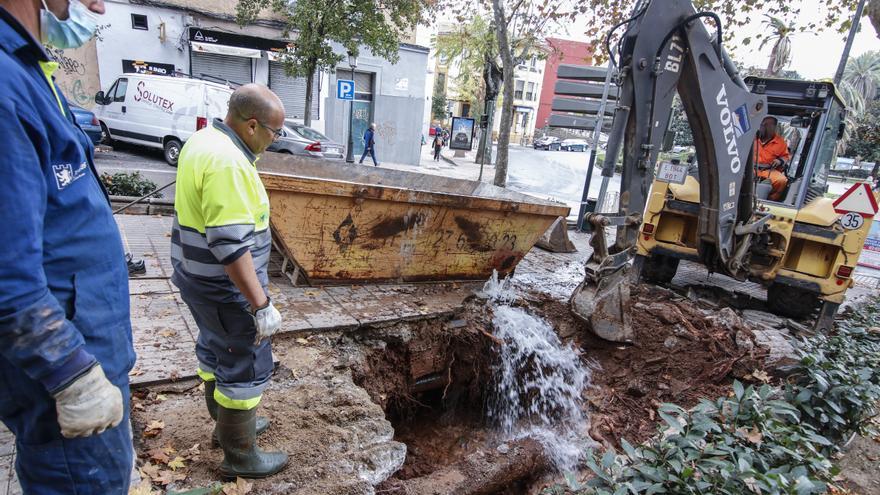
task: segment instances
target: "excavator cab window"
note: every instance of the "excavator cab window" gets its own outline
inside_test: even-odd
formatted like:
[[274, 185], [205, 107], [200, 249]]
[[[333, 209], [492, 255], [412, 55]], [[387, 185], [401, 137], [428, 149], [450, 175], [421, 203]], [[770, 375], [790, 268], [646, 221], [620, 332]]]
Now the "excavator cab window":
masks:
[[838, 139], [841, 125], [844, 120], [845, 112], [842, 106], [836, 99], [832, 99], [828, 110], [826, 119], [816, 119], [818, 140], [815, 144], [815, 157], [812, 161], [812, 168], [809, 172], [803, 204], [808, 203], [819, 197], [823, 197], [827, 189], [829, 171], [837, 156]]

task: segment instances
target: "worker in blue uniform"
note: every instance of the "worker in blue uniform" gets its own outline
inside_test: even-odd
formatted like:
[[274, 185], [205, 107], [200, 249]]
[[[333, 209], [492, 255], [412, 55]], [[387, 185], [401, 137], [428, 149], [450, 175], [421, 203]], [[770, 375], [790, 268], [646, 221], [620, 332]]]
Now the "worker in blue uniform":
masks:
[[102, 0], [0, 0], [0, 138], [5, 156], [0, 161], [0, 223], [3, 229], [3, 247], [0, 251], [0, 418], [16, 437], [16, 469], [24, 494], [128, 494], [133, 457], [128, 409], [128, 374], [135, 361], [130, 327], [127, 271], [122, 244], [105, 191], [99, 182], [87, 136], [69, 118], [70, 109], [51, 77], [58, 64], [50, 61], [39, 40], [62, 49], [80, 46], [93, 36], [104, 6]]

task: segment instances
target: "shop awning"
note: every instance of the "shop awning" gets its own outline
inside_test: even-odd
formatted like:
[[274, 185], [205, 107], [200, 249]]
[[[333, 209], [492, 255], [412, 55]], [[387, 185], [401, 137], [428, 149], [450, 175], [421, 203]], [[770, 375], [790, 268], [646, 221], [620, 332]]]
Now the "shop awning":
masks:
[[225, 45], [203, 43], [192, 41], [191, 46], [194, 52], [210, 53], [234, 56], [259, 59], [261, 56], [261, 50], [248, 48], [237, 47]]

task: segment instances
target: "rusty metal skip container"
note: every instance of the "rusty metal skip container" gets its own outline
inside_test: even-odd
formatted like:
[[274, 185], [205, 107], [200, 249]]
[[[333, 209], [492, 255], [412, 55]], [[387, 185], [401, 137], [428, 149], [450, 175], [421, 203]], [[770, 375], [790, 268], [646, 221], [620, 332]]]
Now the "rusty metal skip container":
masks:
[[509, 274], [556, 219], [569, 213], [567, 206], [479, 182], [381, 168], [356, 166], [338, 162], [265, 152], [257, 165], [271, 202], [271, 225], [276, 242], [285, 255], [297, 264], [310, 283], [398, 282], [487, 279], [495, 269], [502, 275]]

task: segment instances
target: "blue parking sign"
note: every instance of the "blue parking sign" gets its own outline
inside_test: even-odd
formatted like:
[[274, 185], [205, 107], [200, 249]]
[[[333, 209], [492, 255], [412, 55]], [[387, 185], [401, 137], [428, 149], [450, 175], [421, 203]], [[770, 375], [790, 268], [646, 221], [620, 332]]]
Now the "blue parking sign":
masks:
[[337, 80], [337, 99], [346, 100], [353, 100], [355, 91], [355, 84], [353, 80]]

